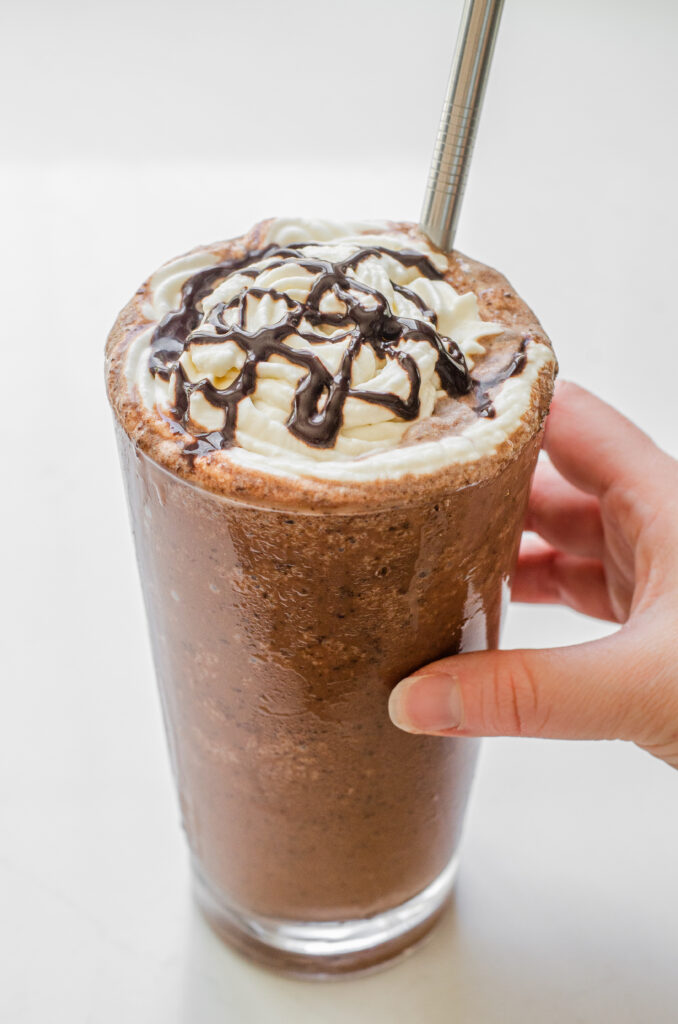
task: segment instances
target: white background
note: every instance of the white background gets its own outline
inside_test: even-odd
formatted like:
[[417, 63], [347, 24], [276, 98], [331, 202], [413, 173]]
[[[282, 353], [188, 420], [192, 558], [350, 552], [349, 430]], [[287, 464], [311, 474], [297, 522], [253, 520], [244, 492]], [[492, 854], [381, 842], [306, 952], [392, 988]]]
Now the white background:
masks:
[[[117, 310], [157, 263], [195, 244], [238, 233], [264, 215], [293, 213], [417, 218], [460, 11], [459, 2], [229, 3], [45, 3], [3, 4], [0, 24], [2, 368], [2, 600], [4, 686], [0, 731], [0, 1018], [13, 1024], [210, 1024], [214, 1022], [407, 1022], [668, 1024], [676, 1019], [678, 931], [678, 777], [665, 766], [626, 745], [497, 740], [486, 743], [467, 827], [456, 905], [424, 949], [379, 976], [325, 986], [279, 979], [241, 961], [209, 934], [190, 903], [186, 855], [167, 762], [102, 374], [102, 345]], [[667, 2], [507, 0], [458, 240], [461, 249], [502, 269], [536, 310], [558, 349], [563, 374], [584, 383], [626, 411], [671, 452], [678, 455], [676, 265], [678, 150], [676, 131], [678, 8]], [[606, 628], [558, 609], [515, 608], [505, 638], [507, 646], [570, 643], [602, 634]]]

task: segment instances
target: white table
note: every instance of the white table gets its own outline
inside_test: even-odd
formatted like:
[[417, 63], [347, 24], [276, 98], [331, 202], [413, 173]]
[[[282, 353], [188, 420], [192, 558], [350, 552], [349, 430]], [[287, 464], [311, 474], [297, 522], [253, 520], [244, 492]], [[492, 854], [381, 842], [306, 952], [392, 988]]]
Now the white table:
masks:
[[[280, 979], [244, 962], [214, 939], [190, 903], [186, 854], [167, 762], [101, 369], [103, 340], [118, 308], [155, 264], [197, 242], [236, 233], [269, 211], [416, 217], [444, 70], [421, 81], [423, 131], [410, 96], [412, 146], [396, 157], [365, 129], [359, 176], [348, 152], [331, 164], [302, 137], [266, 160], [251, 127], [237, 158], [217, 132], [212, 154], [197, 139], [184, 162], [162, 158], [157, 139], [169, 126], [167, 111], [148, 110], [150, 127], [123, 121], [142, 85], [151, 87], [171, 40], [180, 43], [179, 7], [158, 23], [160, 50], [127, 47], [124, 22], [108, 16], [104, 69], [119, 58], [118, 102], [98, 71], [89, 22], [79, 7], [79, 35], [59, 30], [54, 6], [24, 12], [4, 43], [3, 69], [19, 68], [18, 42], [33, 39], [43, 76], [4, 92], [13, 158], [2, 167], [2, 380], [5, 493], [0, 509], [4, 537], [2, 621], [8, 623], [0, 743], [0, 1019], [12, 1024], [161, 1024], [457, 1021], [472, 1024], [670, 1024], [678, 1001], [678, 775], [628, 745], [496, 740], [485, 744], [466, 831], [456, 904], [425, 947], [381, 975], [326, 986]], [[501, 267], [540, 314], [559, 351], [563, 370], [627, 410], [672, 452], [678, 455], [676, 269], [675, 9], [667, 3], [571, 5], [558, 10], [522, 0], [507, 15], [481, 133], [459, 243], [475, 256]], [[559, 609], [516, 608], [508, 625], [506, 645], [573, 642], [604, 633], [606, 628]], [[125, 142], [116, 155], [96, 114], [101, 109]], [[393, 5], [399, 16], [387, 31], [407, 37], [406, 7]], [[58, 130], [58, 101], [69, 97], [79, 103]], [[449, 49], [449, 40], [431, 41], [430, 67]], [[248, 102], [261, 112], [268, 95], [256, 84]], [[143, 57], [146, 77], [122, 72]], [[203, 136], [214, 110], [195, 114]], [[387, 130], [397, 139], [399, 122], [385, 113]], [[48, 79], [58, 55], [63, 78]], [[365, 87], [381, 96], [371, 71]], [[428, 64], [414, 49], [415, 71]]]

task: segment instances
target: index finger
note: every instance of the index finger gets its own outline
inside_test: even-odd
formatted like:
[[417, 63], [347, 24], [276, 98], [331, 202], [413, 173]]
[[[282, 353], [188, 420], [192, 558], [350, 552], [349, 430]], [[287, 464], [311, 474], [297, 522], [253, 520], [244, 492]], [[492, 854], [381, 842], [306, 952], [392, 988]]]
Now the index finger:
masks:
[[641, 475], [646, 476], [661, 452], [648, 436], [618, 411], [586, 390], [571, 382], [558, 382], [547, 422], [544, 447], [557, 470], [569, 481], [583, 491], [601, 498], [613, 484], [619, 482], [632, 484]]

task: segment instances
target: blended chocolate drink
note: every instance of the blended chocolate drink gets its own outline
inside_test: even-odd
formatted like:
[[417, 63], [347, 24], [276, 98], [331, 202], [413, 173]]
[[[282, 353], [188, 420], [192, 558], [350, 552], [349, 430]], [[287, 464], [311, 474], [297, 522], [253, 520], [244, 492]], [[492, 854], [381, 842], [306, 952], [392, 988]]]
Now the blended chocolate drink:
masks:
[[369, 968], [405, 950], [429, 930], [449, 898], [476, 753], [476, 741], [409, 736], [392, 725], [387, 712], [388, 693], [398, 680], [435, 658], [496, 645], [556, 368], [552, 347], [534, 316], [501, 275], [459, 254], [437, 252], [412, 224], [262, 221], [242, 238], [201, 248], [164, 266], [144, 284], [121, 314], [109, 338], [107, 371], [167, 732], [200, 905], [219, 934], [248, 954], [282, 970], [321, 976]]

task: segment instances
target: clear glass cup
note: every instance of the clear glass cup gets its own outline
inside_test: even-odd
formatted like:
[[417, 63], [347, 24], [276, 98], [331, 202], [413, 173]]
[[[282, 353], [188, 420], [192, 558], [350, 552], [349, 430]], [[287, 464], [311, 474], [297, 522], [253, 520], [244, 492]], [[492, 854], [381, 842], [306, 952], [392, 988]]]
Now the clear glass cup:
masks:
[[498, 476], [450, 493], [430, 491], [429, 498], [394, 507], [375, 505], [337, 513], [255, 507], [200, 489], [144, 456], [118, 425], [119, 444], [171, 757], [192, 860], [197, 901], [218, 934], [251, 957], [288, 973], [319, 977], [370, 969], [405, 951], [428, 932], [448, 901], [453, 886], [460, 835], [477, 753], [477, 741], [407, 735], [393, 726], [387, 715], [388, 694], [397, 681], [427, 662], [454, 652], [496, 647], [539, 442], [536, 436]]

